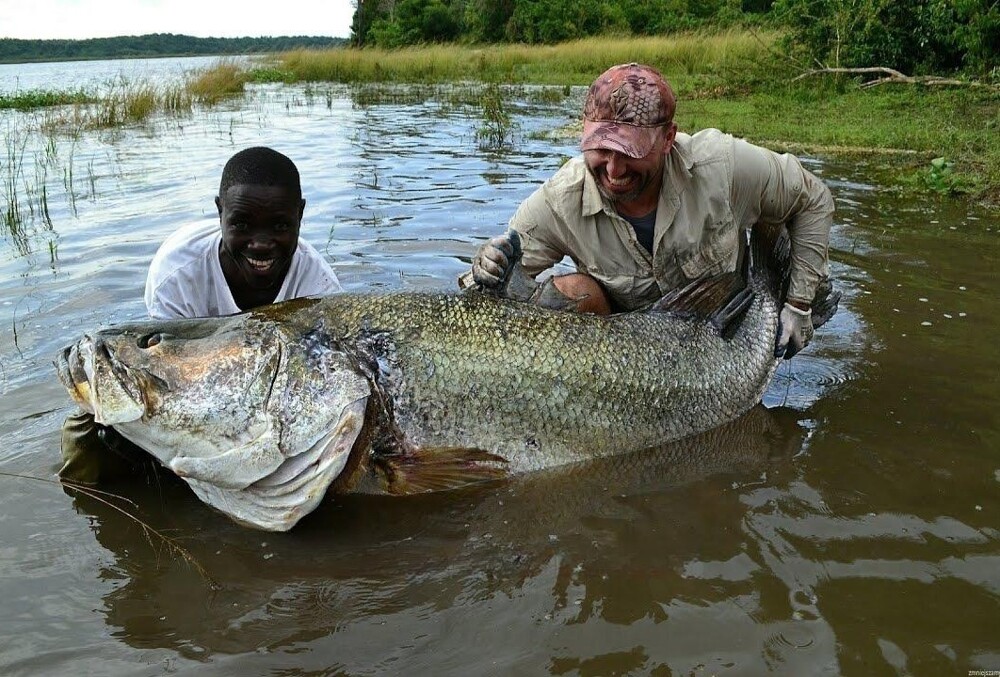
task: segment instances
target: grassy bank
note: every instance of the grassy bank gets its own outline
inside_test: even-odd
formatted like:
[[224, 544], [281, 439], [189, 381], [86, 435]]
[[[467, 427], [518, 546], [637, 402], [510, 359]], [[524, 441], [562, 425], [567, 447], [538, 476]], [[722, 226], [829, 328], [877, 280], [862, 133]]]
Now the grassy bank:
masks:
[[554, 46], [497, 46], [487, 47], [435, 46], [387, 51], [378, 49], [287, 52], [251, 75], [250, 79], [347, 83], [491, 81], [556, 85], [585, 85], [610, 64], [636, 61], [655, 65], [668, 77], [679, 96], [677, 122], [683, 131], [713, 126], [771, 147], [833, 155], [864, 155], [880, 169], [879, 180], [899, 189], [966, 195], [1000, 209], [1000, 93], [996, 89], [889, 84], [863, 90], [853, 78], [828, 76], [792, 82], [803, 69], [778, 54], [776, 32], [739, 32], [644, 39], [590, 39]]
[[[183, 85], [162, 94], [136, 86], [110, 106], [109, 97], [98, 103], [76, 104], [74, 110], [105, 111], [90, 114], [88, 126], [112, 126], [160, 111], [175, 113], [188, 111], [193, 103], [210, 104], [241, 93], [246, 82], [333, 82], [359, 85], [359, 97], [369, 103], [378, 102], [377, 85], [384, 83], [417, 83], [434, 87], [459, 82], [513, 84], [586, 85], [610, 64], [636, 61], [655, 65], [669, 78], [679, 97], [677, 121], [682, 130], [716, 127], [770, 147], [830, 155], [866, 154], [870, 166], [882, 167], [877, 180], [887, 186], [952, 195], [963, 194], [1000, 209], [1000, 93], [996, 89], [893, 84], [864, 89], [852, 78], [827, 76], [792, 82], [803, 68], [779, 55], [777, 32], [732, 31], [713, 34], [649, 38], [589, 39], [553, 46], [512, 45], [480, 47], [441, 45], [393, 50], [365, 49], [296, 50], [275, 55], [249, 69], [230, 59], [221, 59], [215, 67], [191, 75]], [[48, 101], [39, 93], [32, 94], [41, 106]]]

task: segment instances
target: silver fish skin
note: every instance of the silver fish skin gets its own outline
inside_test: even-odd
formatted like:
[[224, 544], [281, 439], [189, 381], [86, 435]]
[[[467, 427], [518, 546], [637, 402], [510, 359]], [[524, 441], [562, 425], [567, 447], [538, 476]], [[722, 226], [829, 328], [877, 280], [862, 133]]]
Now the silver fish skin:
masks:
[[[244, 524], [267, 530], [287, 530], [317, 505], [327, 491], [381, 491], [400, 494], [439, 489], [651, 447], [711, 429], [736, 418], [758, 403], [779, 362], [773, 354], [787, 264], [787, 237], [755, 237], [749, 273], [720, 275], [669, 295], [654, 310], [602, 317], [550, 310], [517, 300], [480, 293], [349, 293], [277, 304], [227, 318], [140, 323], [101, 330], [63, 351], [56, 368], [71, 395], [101, 423], [112, 425], [187, 481], [202, 500]], [[736, 297], [737, 312], [725, 314], [721, 308]]]

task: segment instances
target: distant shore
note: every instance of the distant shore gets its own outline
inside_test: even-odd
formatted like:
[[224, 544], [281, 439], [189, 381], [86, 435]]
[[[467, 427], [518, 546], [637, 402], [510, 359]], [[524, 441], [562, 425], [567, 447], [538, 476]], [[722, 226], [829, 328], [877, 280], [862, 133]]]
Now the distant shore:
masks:
[[346, 46], [348, 39], [325, 36], [299, 36], [220, 38], [201, 38], [190, 36], [164, 33], [135, 36], [124, 36], [78, 40], [31, 40], [0, 38], [0, 63], [5, 64], [116, 59], [131, 59], [212, 56], [227, 56], [281, 52], [297, 49], [328, 49]]
[[[193, 105], [208, 105], [243, 94], [249, 83], [342, 83], [358, 88], [358, 96], [373, 102], [399, 95], [384, 89], [395, 84], [437, 85], [480, 84], [471, 94], [488, 119], [502, 119], [507, 105], [502, 88], [517, 88], [527, 84], [549, 86], [548, 95], [567, 96], [571, 85], [586, 85], [610, 64], [637, 61], [655, 65], [667, 76], [678, 95], [676, 121], [684, 132], [713, 126], [751, 141], [793, 152], [862, 157], [874, 181], [892, 189], [971, 199], [992, 209], [1000, 209], [1000, 135], [994, 133], [1000, 88], [989, 84], [968, 82], [936, 87], [897, 83], [868, 88], [859, 76], [827, 74], [809, 78], [773, 48], [781, 34], [777, 32], [731, 30], [720, 33], [630, 39], [593, 38], [554, 45], [432, 45], [395, 49], [337, 47], [274, 50], [252, 65], [221, 54], [220, 62], [191, 74], [183, 85], [164, 88], [154, 83], [129, 83], [107, 97], [85, 92], [22, 92], [0, 97], [0, 108], [30, 109], [73, 105], [72, 109], [59, 109], [73, 128], [111, 127], [130, 123], [158, 112], [187, 114]], [[238, 54], [251, 53], [244, 43]]]

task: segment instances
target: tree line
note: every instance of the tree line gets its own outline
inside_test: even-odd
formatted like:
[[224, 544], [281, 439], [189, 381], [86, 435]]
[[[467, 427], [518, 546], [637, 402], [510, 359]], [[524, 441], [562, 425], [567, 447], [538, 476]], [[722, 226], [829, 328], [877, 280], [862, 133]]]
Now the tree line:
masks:
[[305, 36], [218, 38], [201, 38], [184, 35], [164, 33], [135, 36], [126, 36], [77, 40], [31, 40], [0, 38], [0, 62], [54, 61], [117, 58], [141, 58], [171, 56], [230, 55], [287, 51], [299, 48], [325, 48], [343, 46], [348, 42], [341, 38]]
[[600, 35], [643, 36], [698, 29], [753, 25], [766, 25], [786, 29], [786, 52], [808, 64], [835, 67], [883, 66], [914, 73], [963, 71], [978, 77], [1000, 80], [1000, 4], [995, 0], [353, 0], [355, 9], [352, 25], [352, 43], [357, 46], [397, 47], [438, 42], [547, 44]]

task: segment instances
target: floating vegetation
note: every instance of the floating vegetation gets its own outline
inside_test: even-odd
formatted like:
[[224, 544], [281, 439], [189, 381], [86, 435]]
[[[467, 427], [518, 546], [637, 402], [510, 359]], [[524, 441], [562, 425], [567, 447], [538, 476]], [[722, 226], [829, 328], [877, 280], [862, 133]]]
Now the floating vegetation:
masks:
[[11, 109], [21, 111], [27, 111], [47, 107], [92, 103], [98, 100], [96, 96], [82, 90], [70, 91], [27, 90], [12, 93], [0, 93], [0, 109]]

